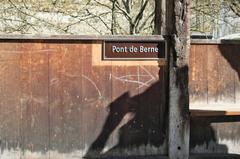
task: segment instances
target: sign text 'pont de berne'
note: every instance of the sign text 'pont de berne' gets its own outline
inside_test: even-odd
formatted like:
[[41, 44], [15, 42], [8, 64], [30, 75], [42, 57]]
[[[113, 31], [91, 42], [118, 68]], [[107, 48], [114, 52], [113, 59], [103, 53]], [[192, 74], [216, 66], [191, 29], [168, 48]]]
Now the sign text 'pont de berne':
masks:
[[165, 41], [119, 41], [105, 41], [103, 45], [103, 60], [129, 60], [154, 60], [164, 58], [166, 57], [166, 46]]

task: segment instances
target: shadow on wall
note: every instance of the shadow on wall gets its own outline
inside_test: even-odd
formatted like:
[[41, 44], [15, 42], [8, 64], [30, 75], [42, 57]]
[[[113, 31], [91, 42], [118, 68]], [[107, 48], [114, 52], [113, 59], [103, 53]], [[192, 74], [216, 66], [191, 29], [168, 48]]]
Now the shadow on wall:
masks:
[[[222, 55], [228, 62], [231, 66], [237, 73], [239, 78], [239, 82], [240, 80], [240, 41], [238, 42], [239, 44], [228, 44], [228, 41], [222, 40], [222, 43], [224, 44], [219, 45], [219, 49]], [[227, 44], [229, 45], [225, 45], [225, 43]]]
[[[190, 146], [193, 153], [216, 153], [227, 154], [228, 152], [228, 148], [226, 145], [220, 144], [219, 145], [215, 130], [212, 126], [211, 124], [214, 122], [218, 122], [217, 121], [213, 121], [212, 122], [211, 117], [192, 117], [191, 119], [190, 126], [191, 124], [190, 135]], [[218, 120], [220, 119], [215, 119]]]
[[[166, 82], [163, 78], [166, 74], [166, 68], [159, 70], [159, 80], [155, 83], [150, 86], [147, 90], [140, 94], [132, 97], [130, 97], [128, 91], [119, 97], [108, 106], [109, 110], [110, 110], [105, 122], [100, 133], [94, 142], [92, 143], [85, 156], [85, 158], [103, 157], [112, 156], [117, 153], [117, 155], [123, 155], [123, 150], [140, 147], [140, 146], [148, 144], [155, 147], [159, 147], [165, 143], [163, 142], [167, 142], [168, 113], [166, 97], [166, 93], [162, 93], [167, 90], [166, 86], [167, 86]], [[207, 150], [208, 148], [208, 143], [213, 142], [216, 149], [222, 153], [228, 153], [228, 148], [224, 145], [218, 144], [217, 141], [214, 130], [211, 125], [211, 123], [206, 120], [198, 119], [191, 119], [191, 148], [201, 145], [207, 144]], [[118, 143], [112, 148], [106, 152], [103, 151], [110, 136], [113, 132], [120, 124], [124, 117], [129, 112], [134, 114], [134, 117], [124, 125], [120, 127]], [[215, 152], [215, 150], [211, 150], [211, 146], [208, 150]]]
[[[165, 93], [166, 86], [164, 78], [166, 74], [166, 68], [160, 68], [159, 75], [160, 79], [155, 83], [150, 86], [147, 90], [142, 93], [132, 97], [130, 97], [128, 91], [119, 97], [108, 106], [109, 110], [110, 110], [104, 125], [101, 132], [95, 141], [93, 142], [84, 158], [99, 156], [111, 156], [114, 152], [118, 152], [119, 155], [121, 155], [121, 150], [126, 149], [136, 148], [148, 144], [155, 147], [160, 147], [164, 142], [166, 138], [166, 123], [167, 119], [166, 98]], [[107, 141], [112, 133], [119, 125], [122, 120], [127, 113], [133, 113], [134, 117], [124, 125], [120, 127], [118, 144], [108, 151], [103, 154], [103, 150], [105, 146]]]
[[[233, 127], [233, 126], [228, 129], [231, 122], [235, 122], [240, 120], [239, 116], [216, 116], [214, 117], [197, 117], [191, 119], [191, 128], [190, 145], [192, 149], [195, 148], [194, 151], [198, 151], [201, 152], [201, 151], [217, 153], [223, 154], [227, 154], [229, 150], [227, 146], [222, 144], [220, 144], [217, 142], [221, 139], [226, 139], [231, 141], [234, 142], [234, 140], [238, 139], [238, 135], [237, 132], [238, 126]], [[223, 44], [218, 45], [219, 50], [221, 55], [225, 58], [234, 71], [235, 70], [238, 76], [238, 82], [240, 79], [240, 45], [238, 44], [230, 44], [224, 41], [223, 40]], [[240, 158], [240, 154], [235, 156], [231, 158]], [[200, 150], [201, 145], [203, 148], [204, 146], [204, 150]], [[212, 127], [213, 122], [216, 126]], [[218, 136], [216, 136], [217, 132], [215, 131], [218, 131]], [[235, 134], [230, 134], [235, 131]], [[230, 123], [225, 123], [228, 122]]]

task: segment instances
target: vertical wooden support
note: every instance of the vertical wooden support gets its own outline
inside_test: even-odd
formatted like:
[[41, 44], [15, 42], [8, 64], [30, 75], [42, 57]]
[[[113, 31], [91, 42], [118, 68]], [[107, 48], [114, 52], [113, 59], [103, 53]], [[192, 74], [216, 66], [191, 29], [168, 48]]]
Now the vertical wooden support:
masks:
[[189, 16], [189, 0], [168, 0], [167, 3], [167, 18], [166, 16], [167, 23], [166, 30], [169, 37], [169, 44], [168, 42], [169, 50], [169, 143], [169, 147], [168, 151], [170, 159], [189, 159], [189, 103], [188, 80], [188, 67], [189, 61], [190, 39]]

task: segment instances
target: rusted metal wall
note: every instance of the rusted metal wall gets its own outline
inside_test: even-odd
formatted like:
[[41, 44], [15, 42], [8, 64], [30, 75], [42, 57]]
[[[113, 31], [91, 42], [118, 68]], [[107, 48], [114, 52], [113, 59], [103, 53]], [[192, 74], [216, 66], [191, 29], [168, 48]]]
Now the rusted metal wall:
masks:
[[[1, 151], [0, 157], [5, 159], [12, 158], [55, 158], [59, 159], [67, 158], [71, 159], [97, 155], [102, 151], [101, 155], [116, 156], [141, 155], [148, 154], [153, 155], [158, 154], [167, 155], [167, 117], [166, 98], [167, 76], [166, 62], [148, 61], [102, 61], [101, 54], [101, 41], [69, 40], [2, 40], [0, 44], [0, 136]], [[219, 45], [193, 44], [191, 48], [190, 79], [191, 106], [215, 106], [214, 103], [230, 103], [238, 105], [239, 93], [239, 45]], [[240, 138], [239, 140], [240, 124], [234, 119], [222, 119], [226, 117], [218, 119], [198, 118], [192, 118], [191, 141], [191, 153], [210, 152], [232, 152], [239, 153]]]

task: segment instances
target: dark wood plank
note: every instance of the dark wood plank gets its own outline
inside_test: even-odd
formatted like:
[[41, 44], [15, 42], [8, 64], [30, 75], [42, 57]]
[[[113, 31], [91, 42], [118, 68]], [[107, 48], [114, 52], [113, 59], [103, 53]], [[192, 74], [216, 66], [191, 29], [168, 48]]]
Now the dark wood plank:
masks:
[[238, 116], [240, 115], [240, 111], [222, 111], [218, 110], [220, 111], [216, 110], [217, 111], [211, 110], [193, 110], [195, 109], [191, 110], [191, 112], [190, 112], [192, 117], [201, 116]]
[[[85, 100], [87, 96], [88, 101], [83, 101], [88, 103], [85, 107], [84, 112], [84, 119], [83, 123], [85, 127], [85, 133], [87, 141], [85, 142], [89, 149], [86, 155], [96, 155], [92, 153], [94, 150], [97, 156], [101, 154], [97, 154], [104, 149], [104, 147], [108, 147], [106, 139], [109, 140], [110, 136], [106, 136], [103, 140], [103, 135], [108, 128], [104, 127], [105, 121], [108, 115], [109, 111], [108, 107], [111, 101], [111, 93], [112, 89], [111, 80], [111, 65], [105, 66], [99, 66], [98, 63], [93, 64], [92, 60], [98, 58], [100, 52], [93, 52], [96, 51], [102, 51], [95, 48], [93, 50], [91, 44], [87, 44], [87, 49], [84, 53], [83, 69], [84, 77], [84, 86], [83, 90], [84, 98]], [[90, 121], [91, 125], [85, 124]], [[100, 43], [94, 44], [94, 46], [99, 44]]]
[[43, 154], [38, 154], [40, 158], [44, 158], [48, 157], [49, 143], [49, 120], [48, 89], [48, 51], [46, 51], [45, 45], [38, 43], [33, 44], [31, 43], [23, 43], [23, 49], [25, 53], [22, 54], [21, 59], [21, 94], [22, 99], [21, 106], [22, 125], [21, 129], [22, 139], [21, 147], [22, 149], [22, 153], [21, 158], [30, 158], [34, 155], [30, 152], [43, 152]]
[[190, 102], [193, 103], [197, 103], [199, 102], [208, 104], [207, 103], [207, 82], [208, 84], [207, 77], [207, 60], [208, 62], [207, 53], [207, 46], [205, 45], [192, 45], [191, 48], [190, 58], [189, 77], [189, 84]]
[[[83, 51], [82, 50], [83, 44], [64, 44], [57, 46], [51, 45], [51, 47], [58, 50], [58, 54], [52, 54], [51, 59], [50, 81], [52, 83], [50, 88], [51, 102], [51, 149], [59, 151], [58, 157], [60, 158], [77, 156], [81, 157], [85, 146], [83, 136], [83, 129], [82, 118], [83, 114], [82, 105], [82, 55]], [[54, 158], [56, 154], [52, 153], [49, 157]]]
[[82, 46], [82, 98], [81, 96], [82, 102], [82, 119], [81, 123], [83, 126], [81, 133], [83, 140], [81, 141], [84, 146], [88, 146], [84, 148], [86, 149], [90, 149], [89, 148], [97, 136], [99, 131], [100, 131], [101, 127], [99, 125], [104, 122], [103, 121], [99, 121], [98, 118], [100, 114], [101, 110], [101, 102], [102, 94], [100, 86], [99, 87], [100, 82], [100, 78], [103, 76], [99, 74], [99, 73], [92, 65], [92, 56], [94, 56], [94, 52], [92, 55], [91, 47], [90, 43], [86, 45]]
[[[103, 44], [99, 42], [94, 42], [90, 45], [89, 43], [89, 49], [93, 49], [91, 51], [91, 69], [93, 76], [92, 78], [95, 82], [95, 88], [97, 92], [98, 90], [98, 96], [95, 100], [95, 102], [93, 106], [96, 110], [96, 114], [94, 116], [94, 129], [93, 134], [88, 145], [90, 146], [94, 145], [94, 142], [99, 140], [101, 137], [101, 135], [104, 130], [104, 125], [109, 114], [109, 106], [112, 101], [112, 66], [110, 65], [101, 65], [102, 60], [101, 53], [101, 47], [97, 49], [98, 48], [92, 48]], [[93, 63], [93, 59], [97, 59], [95, 58], [100, 58], [99, 63]], [[108, 143], [105, 143], [104, 147], [109, 147]], [[108, 142], [109, 140], [112, 144], [111, 138], [109, 135]], [[111, 63], [111, 61], [108, 62]]]
[[[108, 125], [107, 121], [107, 117], [110, 109], [109, 106], [111, 99], [112, 86], [111, 83], [111, 71], [112, 69], [111, 65], [105, 66], [98, 63], [93, 64], [93, 59], [101, 58], [101, 54], [98, 48], [99, 43], [97, 43], [92, 46], [89, 43], [88, 48], [84, 53], [83, 69], [85, 82], [84, 80], [83, 96], [84, 94], [83, 100], [86, 97], [91, 98], [88, 103], [84, 110], [84, 119], [83, 124], [85, 128], [85, 131], [83, 135], [87, 135], [87, 142], [84, 142], [88, 145], [88, 150], [86, 156], [99, 156], [100, 152], [104, 150], [104, 147], [108, 147], [107, 141], [109, 141], [111, 132], [108, 130], [111, 125]], [[90, 120], [92, 125], [87, 124]], [[107, 135], [106, 132], [110, 132]], [[95, 46], [96, 48], [91, 48]], [[92, 49], [92, 51], [88, 50]], [[89, 91], [91, 91], [90, 93], [89, 95]]]
[[[112, 156], [122, 152], [121, 151], [119, 147], [120, 138], [119, 129], [122, 126], [119, 126], [125, 115], [129, 110], [128, 105], [124, 103], [130, 98], [130, 94], [127, 89], [126, 84], [128, 79], [126, 76], [126, 67], [124, 63], [120, 65], [116, 65], [114, 60], [112, 62], [111, 83], [111, 102], [108, 106], [108, 113], [106, 121], [106, 127], [108, 127], [110, 131], [111, 129], [111, 133], [109, 136], [109, 140], [106, 145], [106, 147], [110, 148], [108, 152], [107, 153], [108, 156]], [[120, 134], [123, 138], [124, 134], [124, 133]], [[117, 147], [113, 149], [112, 149], [115, 145]], [[124, 154], [121, 155], [125, 156]]]
[[[140, 73], [141, 69], [138, 64], [134, 65], [130, 65], [126, 66], [126, 73], [127, 79], [126, 84], [126, 88], [129, 93], [131, 100], [130, 110], [129, 108], [128, 112], [133, 114], [132, 120], [131, 118], [124, 118], [126, 119], [125, 124], [122, 129], [123, 131], [122, 139], [120, 139], [121, 144], [125, 150], [125, 155], [135, 155], [138, 153], [146, 154], [146, 148], [144, 144], [147, 139], [147, 135], [146, 130], [147, 132], [147, 126], [144, 125], [146, 120], [144, 120], [144, 113], [148, 114], [148, 109], [142, 105], [141, 106], [139, 95], [140, 91], [139, 87], [145, 82], [141, 79]], [[134, 147], [135, 151], [131, 150], [133, 149], [128, 149], [128, 147]]]
[[[82, 63], [82, 58], [81, 54], [83, 44], [65, 44], [61, 47], [63, 47], [62, 58], [62, 68], [61, 73], [60, 71], [62, 77], [61, 80], [62, 93], [63, 95], [61, 99], [64, 106], [63, 109], [64, 123], [64, 132], [63, 136], [65, 148], [64, 149], [65, 152], [68, 153], [72, 152], [74, 150], [83, 150], [83, 146], [81, 142], [83, 139], [81, 135], [81, 115], [82, 117], [81, 108], [81, 104], [82, 76]], [[72, 155], [77, 155], [78, 157], [78, 154], [74, 154]]]
[[[231, 63], [233, 59], [229, 59], [224, 56], [224, 54], [234, 54], [234, 45], [223, 45], [225, 46], [218, 45], [218, 61], [219, 61], [218, 65], [218, 102], [226, 103], [231, 104], [235, 103], [235, 76], [234, 71], [236, 71], [232, 68]], [[226, 48], [223, 50], [220, 48], [222, 47]], [[233, 56], [232, 56], [233, 58], [235, 57]]]
[[[64, 52], [65, 48], [64, 44], [51, 44], [48, 48], [55, 50], [54, 53], [49, 54], [49, 92], [50, 120], [50, 148], [52, 151], [52, 153], [50, 153], [50, 159], [54, 159], [56, 154], [59, 159], [63, 159], [63, 156], [58, 154], [58, 153], [62, 153], [67, 149], [65, 144], [66, 140], [64, 135], [66, 130], [65, 129], [65, 125], [66, 115], [64, 111], [66, 106], [64, 102], [64, 95], [63, 82], [64, 78], [63, 71], [64, 69], [63, 64]], [[57, 154], [54, 153], [55, 152], [57, 152]]]
[[21, 142], [21, 134], [20, 130], [21, 124], [21, 88], [20, 83], [21, 85], [20, 78], [21, 71], [20, 60], [20, 52], [15, 50], [21, 50], [21, 45], [14, 43], [10, 44], [6, 43], [2, 43], [0, 46], [0, 104], [0, 143], [1, 141], [0, 147], [2, 151], [0, 158], [4, 158], [4, 156], [10, 156], [13, 158], [19, 159], [21, 154], [20, 148]]
[[[163, 66], [158, 67], [156, 62], [156, 66], [140, 66], [141, 68], [141, 72], [140, 70], [141, 75], [146, 75], [148, 76], [142, 77], [142, 81], [148, 85], [144, 87], [140, 90], [139, 101], [139, 105], [143, 108], [141, 109], [142, 113], [141, 117], [144, 122], [145, 130], [147, 133], [146, 135], [148, 144], [146, 148], [146, 154], [167, 154], [167, 147], [163, 144], [166, 144], [167, 140], [166, 135], [166, 125], [164, 125], [166, 121], [168, 114], [166, 111], [165, 99], [166, 97], [166, 79], [165, 81], [166, 75], [166, 68]], [[154, 151], [150, 148], [148, 147], [153, 147], [157, 149], [157, 151]]]
[[239, 159], [240, 157], [238, 154], [192, 154], [191, 156], [190, 154], [190, 159]]
[[219, 60], [218, 60], [220, 55], [219, 54], [219, 50], [217, 45], [207, 45], [207, 76], [208, 94], [208, 103], [211, 103], [218, 102], [218, 98], [219, 84], [219, 71], [218, 73], [219, 67]]
[[235, 101], [236, 105], [238, 103], [240, 103], [240, 64], [238, 59], [240, 58], [239, 49], [240, 51], [240, 46], [238, 45], [234, 45], [232, 54], [232, 58], [234, 59], [232, 62], [231, 66], [235, 66], [233, 67], [235, 74]]

